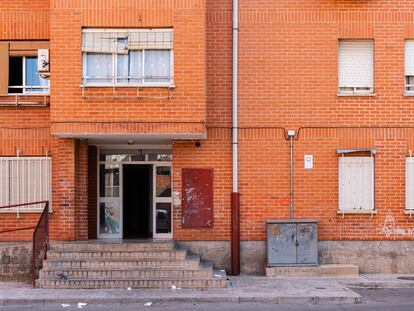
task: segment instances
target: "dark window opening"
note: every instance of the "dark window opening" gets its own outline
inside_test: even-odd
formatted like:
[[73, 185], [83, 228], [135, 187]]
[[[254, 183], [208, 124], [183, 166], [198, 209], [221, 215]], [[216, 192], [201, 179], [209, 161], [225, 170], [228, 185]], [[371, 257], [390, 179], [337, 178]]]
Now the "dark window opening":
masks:
[[15, 93], [23, 93], [23, 89], [21, 88], [11, 88], [11, 86], [22, 86], [23, 84], [23, 58], [21, 57], [10, 57], [9, 62], [9, 88], [8, 93], [12, 94]]

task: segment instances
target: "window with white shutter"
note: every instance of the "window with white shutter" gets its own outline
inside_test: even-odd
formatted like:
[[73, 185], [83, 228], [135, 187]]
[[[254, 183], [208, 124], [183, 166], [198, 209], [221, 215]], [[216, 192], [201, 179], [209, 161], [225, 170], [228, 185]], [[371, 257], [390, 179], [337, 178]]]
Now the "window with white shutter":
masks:
[[374, 157], [345, 157], [343, 156], [339, 158], [339, 212], [355, 212], [374, 211]]
[[374, 90], [374, 45], [372, 40], [339, 40], [338, 67], [338, 91], [340, 95], [351, 95], [372, 94]]
[[[0, 157], [0, 206], [12, 205], [14, 204], [35, 202], [47, 200], [51, 200], [51, 157]], [[43, 203], [42, 204], [19, 207], [19, 212], [31, 212], [42, 211], [44, 207]], [[2, 209], [0, 212], [14, 212], [18, 209], [14, 208], [12, 209]]]
[[406, 40], [405, 43], [405, 92], [408, 93], [414, 94], [414, 40]]
[[414, 211], [414, 158], [410, 157], [409, 157], [407, 158], [406, 159], [406, 210], [413, 211]]

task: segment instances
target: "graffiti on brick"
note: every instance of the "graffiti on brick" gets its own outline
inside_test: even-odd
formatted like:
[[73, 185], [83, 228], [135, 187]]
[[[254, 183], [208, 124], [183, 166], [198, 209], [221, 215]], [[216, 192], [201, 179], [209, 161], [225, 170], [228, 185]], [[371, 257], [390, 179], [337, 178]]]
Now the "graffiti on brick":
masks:
[[414, 237], [414, 228], [402, 228], [395, 225], [395, 221], [394, 218], [393, 213], [389, 211], [386, 216], [385, 219], [383, 226], [379, 229], [380, 233], [385, 234], [386, 237]]

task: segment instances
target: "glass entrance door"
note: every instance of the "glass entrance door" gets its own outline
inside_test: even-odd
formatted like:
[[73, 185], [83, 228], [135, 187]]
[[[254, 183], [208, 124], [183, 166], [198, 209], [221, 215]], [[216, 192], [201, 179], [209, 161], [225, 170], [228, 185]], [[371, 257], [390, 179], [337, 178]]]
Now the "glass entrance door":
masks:
[[121, 182], [122, 166], [119, 164], [100, 164], [99, 167], [100, 171], [99, 174], [100, 178], [99, 183], [99, 198], [98, 221], [98, 238], [122, 238], [122, 187]]
[[160, 164], [156, 164], [154, 167], [154, 179], [153, 212], [154, 210], [153, 219], [153, 229], [154, 227], [153, 236], [155, 238], [163, 238], [167, 239], [172, 238], [172, 192], [171, 169], [171, 165]]
[[[124, 233], [128, 234], [128, 227], [125, 223], [125, 233], [124, 230], [124, 214], [127, 215], [127, 208], [133, 207], [137, 204], [128, 203], [128, 193], [124, 191], [134, 191], [134, 189], [127, 188], [128, 182], [124, 180], [123, 175], [127, 173], [128, 166], [138, 165], [143, 165], [150, 167], [148, 174], [153, 174], [149, 180], [149, 189], [147, 189], [150, 210], [145, 213], [138, 211], [138, 216], [148, 219], [148, 225], [149, 229], [148, 233], [152, 233], [152, 238], [165, 239], [172, 239], [172, 168], [172, 157], [171, 150], [165, 149], [144, 149], [140, 150], [128, 149], [108, 149], [102, 148], [99, 153], [98, 214], [98, 238], [124, 238]], [[132, 182], [136, 187], [142, 187], [132, 178]], [[136, 221], [136, 226], [140, 226], [139, 221]]]

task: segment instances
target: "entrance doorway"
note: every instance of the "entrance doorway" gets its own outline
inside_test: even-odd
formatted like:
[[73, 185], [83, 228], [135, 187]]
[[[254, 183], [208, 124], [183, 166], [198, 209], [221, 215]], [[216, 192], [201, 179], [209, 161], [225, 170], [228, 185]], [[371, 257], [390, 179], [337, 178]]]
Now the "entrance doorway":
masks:
[[148, 238], [152, 237], [152, 220], [151, 205], [152, 189], [151, 185], [152, 177], [152, 165], [137, 165], [130, 164], [126, 165], [123, 165], [123, 238]]
[[172, 156], [167, 151], [151, 150], [125, 150], [101, 150], [99, 158], [98, 199], [98, 237], [106, 239], [117, 238], [155, 238], [172, 239], [172, 184], [171, 179], [172, 173], [171, 164]]

